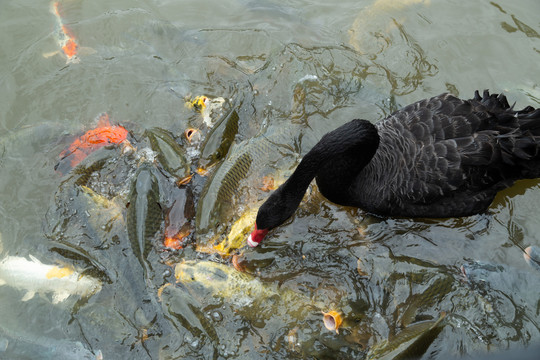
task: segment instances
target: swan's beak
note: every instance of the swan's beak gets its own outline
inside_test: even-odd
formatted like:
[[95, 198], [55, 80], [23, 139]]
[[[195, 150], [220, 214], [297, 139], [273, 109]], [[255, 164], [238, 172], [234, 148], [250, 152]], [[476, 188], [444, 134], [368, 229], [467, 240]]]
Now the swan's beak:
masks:
[[255, 228], [253, 232], [252, 231], [249, 237], [248, 236], [247, 242], [250, 247], [255, 247], [259, 245], [264, 238], [268, 232], [268, 230], [266, 229], [258, 229], [256, 224], [255, 223]]

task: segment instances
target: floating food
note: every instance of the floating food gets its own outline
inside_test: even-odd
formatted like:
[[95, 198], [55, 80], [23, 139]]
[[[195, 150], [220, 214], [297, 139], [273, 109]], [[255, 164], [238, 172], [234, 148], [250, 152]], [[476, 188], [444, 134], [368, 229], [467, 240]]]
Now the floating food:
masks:
[[525, 249], [524, 256], [524, 258], [529, 265], [535, 269], [540, 271], [540, 248], [536, 246], [530, 246]]
[[143, 164], [136, 174], [136, 178], [132, 186], [132, 190], [129, 199], [127, 211], [127, 227], [128, 235], [134, 254], [139, 260], [144, 270], [146, 276], [149, 270], [149, 264], [146, 259], [152, 248], [152, 241], [161, 227], [163, 222], [163, 212], [160, 204], [159, 189], [158, 181], [152, 170], [151, 166], [147, 164]]
[[21, 301], [27, 301], [33, 298], [37, 292], [40, 294], [52, 293], [52, 302], [57, 303], [62, 302], [72, 295], [76, 295], [82, 297], [87, 297], [100, 291], [101, 289], [101, 283], [97, 280], [93, 278], [82, 274], [70, 267], [43, 264], [43, 263], [30, 254], [30, 261], [23, 257], [8, 256], [0, 261], [0, 285], [6, 285], [26, 291]]
[[442, 313], [438, 320], [432, 320], [415, 323], [407, 327], [393, 337], [375, 344], [369, 351], [366, 358], [370, 360], [379, 359], [416, 359], [421, 357], [427, 350], [440, 333], [445, 326], [442, 322], [446, 315], [445, 313]]
[[184, 148], [177, 143], [173, 135], [166, 130], [159, 128], [153, 128], [146, 131], [145, 134], [149, 139], [151, 148], [157, 155], [157, 159], [162, 167], [170, 174], [176, 177], [178, 185], [184, 185], [190, 181], [192, 176], [190, 172], [190, 165], [186, 158]]
[[78, 138], [60, 154], [60, 162], [55, 166], [55, 170], [59, 171], [60, 173], [64, 174], [79, 163], [95, 150], [108, 145], [126, 143], [127, 146], [130, 142], [127, 140], [128, 132], [124, 127], [117, 125], [111, 125], [108, 114], [105, 113], [100, 115], [97, 128], [88, 131], [83, 135]]

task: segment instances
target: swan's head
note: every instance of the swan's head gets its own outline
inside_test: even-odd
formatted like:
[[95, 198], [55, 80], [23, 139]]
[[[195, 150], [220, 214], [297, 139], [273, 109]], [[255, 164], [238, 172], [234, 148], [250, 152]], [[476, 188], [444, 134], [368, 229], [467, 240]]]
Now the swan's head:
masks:
[[255, 223], [255, 228], [253, 232], [248, 236], [247, 242], [250, 247], [255, 247], [259, 245], [260, 243], [264, 238], [268, 232], [270, 230], [266, 229], [258, 229], [256, 224]]
[[295, 194], [287, 194], [287, 181], [282, 186], [272, 193], [268, 199], [262, 204], [258, 211], [255, 223], [255, 228], [248, 238], [247, 243], [252, 247], [256, 247], [262, 241], [269, 231], [279, 226], [292, 216], [298, 206], [303, 195], [303, 192]]

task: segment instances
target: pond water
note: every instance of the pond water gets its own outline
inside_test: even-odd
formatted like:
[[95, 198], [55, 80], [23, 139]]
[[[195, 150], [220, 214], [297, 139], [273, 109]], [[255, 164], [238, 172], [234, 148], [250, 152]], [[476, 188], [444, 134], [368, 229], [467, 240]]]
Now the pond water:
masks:
[[[199, 359], [382, 358], [373, 350], [388, 338], [398, 345], [399, 334], [446, 316], [438, 326], [415, 334], [434, 335], [426, 342], [408, 347], [415, 355], [435, 359], [520, 348], [540, 344], [540, 272], [524, 262], [524, 249], [540, 245], [538, 214], [539, 181], [523, 181], [498, 195], [488, 213], [459, 219], [376, 219], [358, 210], [330, 204], [313, 185], [293, 218], [268, 236], [260, 248], [239, 250], [245, 276], [236, 279], [230, 257], [199, 251], [200, 245], [223, 236], [243, 213], [269, 194], [259, 188], [262, 176], [286, 177], [323, 134], [352, 119], [380, 120], [403, 105], [447, 91], [469, 99], [476, 89], [503, 92], [516, 107], [540, 106], [540, 30], [538, 1], [391, 0], [329, 1], [159, 1], [59, 1], [57, 15], [51, 3], [22, 0], [0, 4], [0, 258], [36, 256], [43, 264], [69, 266], [101, 282], [101, 288], [90, 296], [73, 295], [56, 302], [50, 292], [21, 302], [33, 279], [0, 287], [0, 358], [109, 359]], [[198, 112], [184, 104], [198, 95], [225, 99], [223, 106], [210, 114], [213, 123], [235, 110], [238, 123], [227, 154], [204, 176], [195, 174], [188, 186], [178, 188], [170, 171], [151, 165], [143, 150], [151, 146], [147, 129], [158, 128], [176, 136], [194, 172], [206, 137], [213, 133]], [[182, 200], [190, 230], [184, 249], [171, 251], [158, 244], [165, 227], [162, 215], [151, 218], [158, 231], [142, 260], [132, 248], [124, 219], [135, 202], [131, 184], [143, 174], [159, 184], [159, 206], [166, 210]], [[84, 178], [85, 190], [80, 186], [84, 173], [61, 174], [55, 170], [61, 152], [78, 136], [95, 127], [101, 113], [128, 129], [136, 153], [125, 155], [120, 147], [99, 149], [82, 164], [100, 163], [99, 174]], [[234, 189], [223, 198], [219, 172], [248, 153], [250, 168], [234, 180]], [[194, 263], [209, 272], [198, 281], [176, 283], [173, 266]], [[338, 333], [325, 329], [320, 311], [339, 310], [345, 319]], [[80, 44], [76, 62], [57, 51], [71, 35]], [[192, 146], [181, 138], [187, 128], [199, 129], [204, 140]], [[84, 200], [99, 190], [112, 205]], [[208, 274], [215, 263], [221, 264], [218, 281]]]

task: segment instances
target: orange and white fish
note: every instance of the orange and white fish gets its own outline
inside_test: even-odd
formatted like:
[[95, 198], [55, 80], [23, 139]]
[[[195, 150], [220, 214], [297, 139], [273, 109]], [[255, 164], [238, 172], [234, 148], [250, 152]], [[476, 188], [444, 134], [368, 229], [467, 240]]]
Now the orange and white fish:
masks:
[[26, 291], [21, 301], [27, 301], [33, 298], [36, 293], [44, 294], [49, 293], [53, 293], [52, 302], [57, 303], [65, 300], [71, 295], [77, 295], [83, 297], [87, 297], [100, 291], [102, 286], [100, 282], [96, 279], [82, 274], [70, 267], [66, 267], [44, 264], [30, 254], [30, 260], [23, 257], [8, 256], [0, 261], [0, 286], [6, 285]]
[[104, 146], [115, 144], [122, 144], [126, 146], [131, 146], [127, 138], [128, 132], [123, 126], [117, 125], [111, 125], [108, 114], [102, 113], [99, 118], [97, 127], [88, 131], [70, 144], [65, 150], [60, 153], [60, 161], [55, 167], [56, 170], [63, 174], [78, 164], [92, 152]]
[[[83, 50], [79, 45], [77, 40], [71, 30], [64, 22], [61, 11], [59, 2], [56, 1], [51, 4], [51, 13], [55, 16], [56, 22], [55, 37], [60, 50], [55, 51], [43, 54], [44, 57], [48, 58], [57, 54], [61, 54], [67, 58], [66, 63], [80, 63], [79, 53]], [[90, 53], [96, 52], [92, 49], [88, 48], [84, 48], [85, 52]]]

